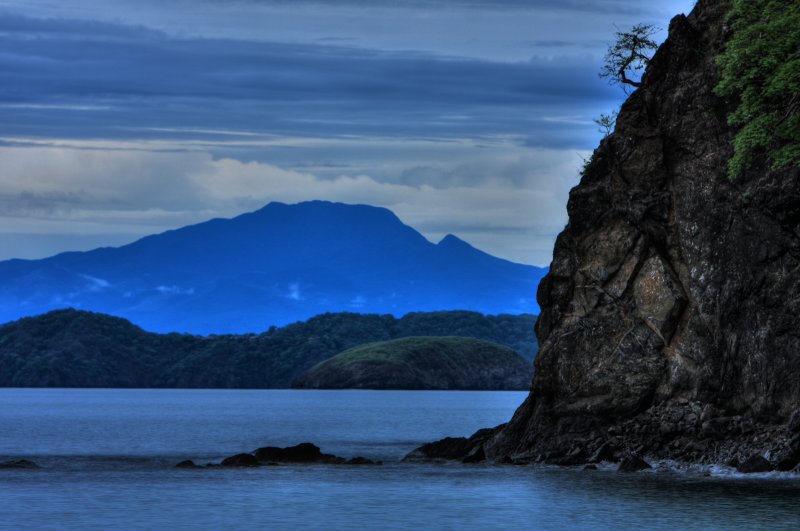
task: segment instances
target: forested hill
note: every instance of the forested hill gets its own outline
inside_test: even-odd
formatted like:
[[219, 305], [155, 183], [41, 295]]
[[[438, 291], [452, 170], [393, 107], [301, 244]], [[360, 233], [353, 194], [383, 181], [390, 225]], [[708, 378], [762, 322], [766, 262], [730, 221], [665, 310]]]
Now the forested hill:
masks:
[[341, 353], [316, 365], [293, 382], [293, 387], [324, 389], [377, 389], [474, 390], [529, 390], [533, 367], [517, 353], [506, 347], [493, 343], [472, 338], [458, 337], [408, 337], [358, 346]]
[[326, 314], [260, 334], [207, 336], [149, 333], [123, 319], [101, 314], [68, 309], [23, 319], [0, 326], [0, 387], [157, 387], [180, 388], [286, 388], [299, 375], [318, 363], [348, 349], [362, 344], [412, 336], [463, 336], [486, 340], [510, 347], [530, 361], [537, 351], [533, 330], [535, 315], [509, 315], [489, 316], [465, 311], [412, 313], [401, 318], [385, 315], [344, 313]]

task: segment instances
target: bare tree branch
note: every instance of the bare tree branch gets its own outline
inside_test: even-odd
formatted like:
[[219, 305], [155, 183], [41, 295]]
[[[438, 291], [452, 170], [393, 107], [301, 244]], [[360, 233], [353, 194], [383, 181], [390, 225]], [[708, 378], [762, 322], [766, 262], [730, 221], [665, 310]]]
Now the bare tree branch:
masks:
[[641, 86], [641, 74], [649, 64], [653, 52], [657, 47], [657, 43], [651, 38], [659, 29], [651, 25], [637, 24], [629, 32], [615, 32], [616, 38], [615, 42], [609, 45], [605, 58], [605, 62], [599, 75], [604, 78], [608, 78], [610, 83], [637, 88]]

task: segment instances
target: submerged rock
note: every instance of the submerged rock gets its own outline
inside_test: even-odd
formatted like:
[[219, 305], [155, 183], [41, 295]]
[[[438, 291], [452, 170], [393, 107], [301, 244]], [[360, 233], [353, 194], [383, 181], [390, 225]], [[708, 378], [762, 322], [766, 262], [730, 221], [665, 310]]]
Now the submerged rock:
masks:
[[41, 468], [39, 465], [32, 461], [25, 459], [21, 459], [17, 460], [11, 460], [3, 462], [0, 462], [0, 469], [36, 469]]

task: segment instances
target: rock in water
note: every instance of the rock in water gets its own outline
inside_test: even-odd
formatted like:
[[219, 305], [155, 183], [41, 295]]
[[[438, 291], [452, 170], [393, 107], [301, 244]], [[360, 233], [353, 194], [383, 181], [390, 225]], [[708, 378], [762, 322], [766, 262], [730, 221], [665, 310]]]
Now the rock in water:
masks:
[[652, 468], [650, 464], [640, 457], [636, 455], [631, 455], [624, 458], [620, 463], [618, 469], [619, 472], [637, 472], [643, 470], [651, 469]]
[[35, 462], [25, 459], [20, 459], [18, 460], [11, 460], [3, 462], [0, 462], [0, 469], [36, 469], [41, 468]]
[[479, 430], [468, 438], [461, 437], [453, 438], [449, 437], [438, 441], [422, 445], [403, 457], [405, 461], [459, 460], [468, 463], [477, 463], [485, 460], [486, 456], [483, 448], [483, 444], [502, 429], [503, 424], [494, 428]]
[[240, 453], [226, 458], [221, 462], [221, 466], [228, 467], [254, 467], [259, 466], [259, 462], [254, 455], [246, 453]]
[[357, 456], [348, 460], [342, 464], [355, 465], [381, 465], [383, 461], [376, 461], [362, 457], [363, 456]]
[[[376, 461], [360, 456], [347, 459], [330, 454], [322, 453], [319, 447], [311, 443], [302, 443], [291, 447], [262, 447], [251, 453], [240, 453], [226, 458], [219, 464], [208, 464], [207, 467], [255, 467], [265, 465], [275, 466], [279, 463], [301, 463], [361, 465], [381, 465], [382, 461]], [[192, 460], [186, 460], [174, 465], [178, 468], [198, 468]]]
[[776, 468], [764, 457], [756, 454], [749, 457], [737, 466], [737, 471], [744, 473], [751, 473], [770, 472]]
[[578, 450], [590, 457], [608, 442], [620, 450], [644, 449], [649, 456], [697, 462], [723, 462], [752, 454], [777, 455], [800, 425], [794, 412], [800, 410], [800, 174], [797, 164], [773, 170], [765, 157], [757, 156], [751, 167], [733, 182], [726, 173], [736, 131], [726, 120], [738, 103], [714, 95], [721, 75], [716, 60], [734, 30], [725, 18], [731, 2], [720, 0], [699, 0], [691, 14], [672, 19], [668, 38], [654, 56], [639, 87], [621, 107], [614, 132], [602, 141], [568, 199], [569, 224], [557, 239], [550, 273], [539, 286], [538, 297], [542, 312], [536, 326], [540, 346], [531, 394], [502, 432], [482, 444], [488, 458], [500, 461], [507, 457], [555, 462]]
[[257, 449], [254, 453], [257, 460], [264, 462], [282, 462], [301, 463], [324, 462], [331, 462], [342, 459], [332, 455], [322, 453], [319, 447], [311, 443], [301, 443], [295, 446], [283, 448], [277, 447], [265, 447]]

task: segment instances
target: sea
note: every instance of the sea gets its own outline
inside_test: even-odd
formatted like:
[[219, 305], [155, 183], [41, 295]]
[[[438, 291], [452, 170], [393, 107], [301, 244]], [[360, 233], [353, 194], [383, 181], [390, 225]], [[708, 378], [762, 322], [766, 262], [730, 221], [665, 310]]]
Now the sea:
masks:
[[[403, 456], [421, 444], [448, 436], [463, 436], [507, 421], [526, 396], [517, 392], [248, 390], [14, 389], [0, 389], [0, 461], [25, 458], [40, 464], [39, 470], [0, 469], [0, 529], [214, 529], [534, 529], [583, 530], [800, 529], [800, 478], [786, 474], [740, 475], [726, 469], [680, 469], [662, 465], [658, 470], [629, 474], [617, 473], [611, 465], [596, 471], [544, 466], [402, 462]], [[384, 461], [382, 466], [285, 465], [243, 469], [212, 468], [178, 469], [173, 465], [187, 458], [201, 464], [218, 462], [226, 456], [264, 446], [287, 446], [310, 441], [326, 452], [345, 457], [361, 456]]]

